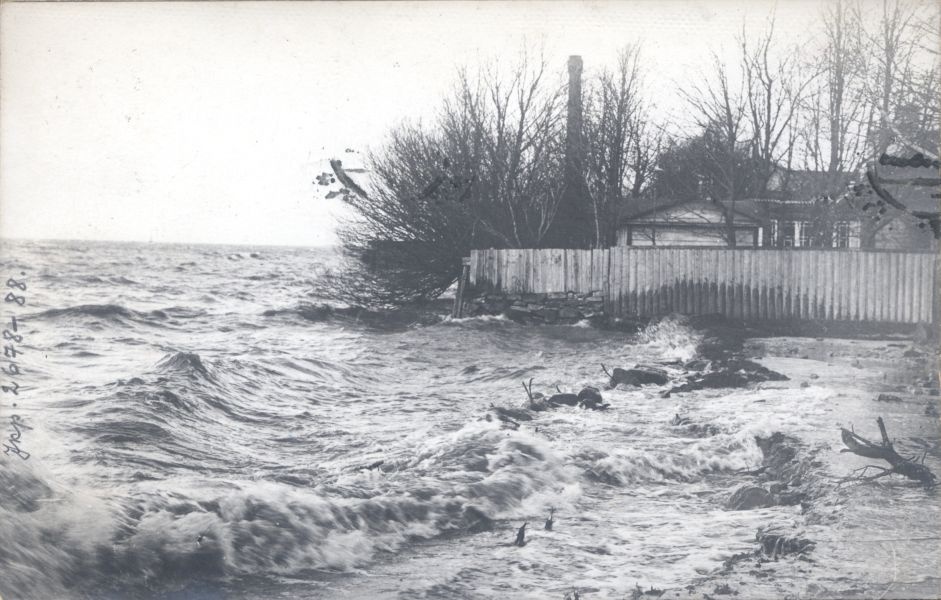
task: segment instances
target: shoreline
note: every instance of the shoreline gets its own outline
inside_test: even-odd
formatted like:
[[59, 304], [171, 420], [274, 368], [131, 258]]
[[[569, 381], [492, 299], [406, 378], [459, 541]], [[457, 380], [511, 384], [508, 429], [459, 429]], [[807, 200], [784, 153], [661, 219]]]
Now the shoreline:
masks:
[[[847, 416], [865, 415], [870, 418], [847, 424], [874, 438], [876, 416], [886, 416], [893, 441], [903, 446], [911, 440], [928, 440], [930, 447], [925, 449], [928, 464], [937, 474], [941, 454], [938, 413], [941, 408], [937, 370], [938, 350], [929, 343], [902, 342], [899, 337], [871, 336], [866, 339], [793, 336], [743, 336], [740, 353], [792, 378], [787, 387], [817, 385], [835, 388], [837, 398], [832, 411]], [[891, 503], [882, 515], [890, 522], [899, 494], [923, 495], [924, 504], [931, 504], [935, 515], [941, 514], [936, 491], [923, 490], [919, 484], [894, 475], [883, 482], [837, 482], [837, 478], [849, 476], [853, 467], [872, 461], [842, 452], [838, 429], [806, 420], [807, 431], [778, 431], [785, 437], [796, 441], [794, 462], [813, 466], [821, 486], [794, 516], [796, 522], [795, 537], [823, 523], [834, 529], [851, 531], [857, 527], [847, 513], [860, 495]], [[675, 596], [713, 598], [729, 593], [745, 597], [811, 598], [936, 598], [941, 592], [941, 577], [929, 576], [921, 581], [878, 580], [862, 581], [847, 580], [840, 589], [812, 582], [799, 591], [776, 583], [771, 572], [778, 560], [806, 560], [807, 581], [813, 579], [817, 560], [826, 560], [821, 545], [852, 547], [856, 533], [843, 539], [818, 543], [806, 553], [791, 557], [771, 558], [759, 548], [746, 556], [732, 556], [722, 569], [683, 589]], [[868, 538], [885, 538], [895, 557], [896, 545], [907, 546], [904, 533], [898, 539], [889, 531], [872, 531]], [[838, 370], [836, 378], [800, 369], [801, 363]], [[859, 379], [870, 394], [853, 397], [848, 379]], [[925, 534], [931, 539], [941, 521], [924, 523]], [[857, 540], [859, 553], [869, 552], [873, 540]], [[742, 484], [753, 483], [761, 477], [742, 477]], [[895, 400], [882, 402], [880, 393]], [[835, 512], [833, 505], [850, 505]], [[911, 537], [916, 546], [922, 538]], [[775, 475], [781, 475], [780, 464]], [[646, 597], [635, 593], [634, 598]]]

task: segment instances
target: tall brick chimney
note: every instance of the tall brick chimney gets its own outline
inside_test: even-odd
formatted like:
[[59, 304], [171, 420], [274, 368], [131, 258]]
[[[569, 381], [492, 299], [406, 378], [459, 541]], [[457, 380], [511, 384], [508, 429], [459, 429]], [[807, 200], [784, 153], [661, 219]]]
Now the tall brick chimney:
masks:
[[583, 66], [582, 57], [574, 55], [569, 57], [568, 64], [569, 79], [568, 88], [567, 122], [566, 131], [566, 178], [569, 184], [573, 183], [571, 177], [577, 175], [579, 155], [581, 151], [582, 125], [582, 104], [581, 81]]
[[583, 64], [581, 56], [569, 56], [568, 67], [569, 74], [567, 114], [563, 180], [564, 188], [554, 219], [542, 243], [543, 247], [564, 248], [590, 248], [594, 240], [594, 228], [587, 190], [582, 170], [584, 157], [583, 137], [582, 74]]

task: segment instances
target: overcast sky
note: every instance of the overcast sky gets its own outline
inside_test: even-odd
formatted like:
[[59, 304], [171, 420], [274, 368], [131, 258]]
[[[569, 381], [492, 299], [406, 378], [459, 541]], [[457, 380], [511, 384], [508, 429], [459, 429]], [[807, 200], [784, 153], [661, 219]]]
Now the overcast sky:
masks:
[[626, 43], [642, 41], [656, 102], [666, 110], [677, 105], [672, 83], [704, 68], [710, 49], [730, 48], [744, 21], [762, 25], [776, 6], [776, 27], [784, 39], [797, 40], [818, 22], [820, 0], [714, 0], [641, 2], [330, 3], [1, 3], [0, 13], [0, 237], [257, 244], [322, 245], [333, 243], [338, 200], [326, 200], [314, 180], [330, 156], [349, 157], [343, 150], [379, 145], [388, 129], [404, 118], [429, 118], [453, 80], [455, 67], [485, 59], [515, 57], [524, 44], [541, 45], [562, 74], [568, 54], [582, 54], [587, 71], [604, 65]]

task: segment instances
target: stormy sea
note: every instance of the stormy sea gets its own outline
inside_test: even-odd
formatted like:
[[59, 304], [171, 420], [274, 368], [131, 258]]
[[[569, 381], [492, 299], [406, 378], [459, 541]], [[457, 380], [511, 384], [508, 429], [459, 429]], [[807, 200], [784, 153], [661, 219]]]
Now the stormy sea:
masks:
[[[731, 352], [775, 374], [732, 385], [669, 390], [712, 368], [723, 333], [690, 318], [672, 315], [638, 329], [522, 325], [498, 316], [450, 320], [446, 301], [417, 310], [381, 313], [333, 305], [315, 295], [318, 277], [336, 261], [333, 250], [75, 242], [4, 242], [0, 248], [1, 276], [25, 283], [24, 306], [5, 301], [1, 320], [17, 319], [19, 390], [2, 395], [0, 436], [21, 451], [0, 454], [0, 596], [6, 599], [601, 598], [934, 598], [941, 592], [941, 503], [937, 490], [897, 475], [862, 481], [854, 471], [876, 461], [842, 451], [841, 426], [878, 441], [877, 417], [882, 417], [898, 451], [941, 475], [936, 352], [904, 334], [848, 338], [743, 335]], [[608, 386], [610, 369], [654, 364], [669, 380], [666, 384]], [[576, 393], [588, 386], [599, 388], [608, 410], [544, 403], [553, 394]], [[535, 399], [532, 403], [521, 383], [531, 381]], [[525, 545], [514, 544], [525, 522]]]

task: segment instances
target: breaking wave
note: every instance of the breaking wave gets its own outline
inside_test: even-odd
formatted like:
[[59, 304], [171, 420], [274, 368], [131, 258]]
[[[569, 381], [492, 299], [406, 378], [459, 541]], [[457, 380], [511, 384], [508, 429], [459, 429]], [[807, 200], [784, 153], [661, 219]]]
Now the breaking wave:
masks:
[[339, 479], [307, 488], [273, 482], [231, 481], [218, 483], [211, 489], [165, 490], [158, 483], [111, 491], [109, 501], [89, 489], [56, 485], [29, 467], [5, 462], [0, 470], [0, 483], [13, 492], [13, 501], [0, 507], [0, 537], [6, 540], [0, 558], [8, 567], [0, 577], [3, 591], [13, 597], [37, 597], [36, 581], [45, 581], [43, 593], [53, 597], [78, 584], [95, 586], [89, 577], [115, 577], [129, 584], [151, 581], [165, 585], [200, 576], [226, 576], [271, 573], [294, 574], [317, 569], [346, 570], [369, 563], [377, 554], [394, 551], [404, 542], [451, 533], [491, 529], [494, 520], [516, 515], [530, 499], [569, 483], [573, 475], [545, 441], [517, 431], [510, 436], [486, 423], [473, 423], [455, 432], [435, 437], [420, 445], [412, 458], [400, 462], [393, 471], [356, 470]]

